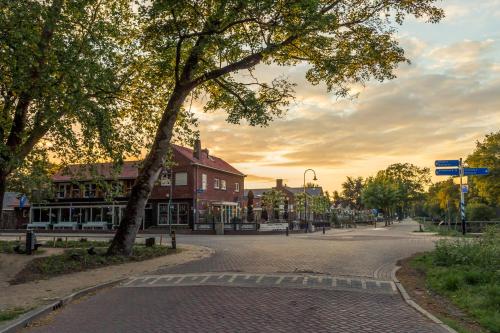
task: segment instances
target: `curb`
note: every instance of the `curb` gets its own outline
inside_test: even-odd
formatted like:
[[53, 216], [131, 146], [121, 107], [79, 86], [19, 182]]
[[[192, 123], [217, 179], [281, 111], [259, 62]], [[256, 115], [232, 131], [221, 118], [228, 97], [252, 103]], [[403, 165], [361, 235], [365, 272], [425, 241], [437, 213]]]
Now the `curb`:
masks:
[[398, 290], [405, 302], [417, 311], [432, 321], [440, 326], [446, 331], [452, 333], [459, 333], [444, 323], [436, 317], [426, 310], [424, 309], [413, 300], [411, 298], [401, 283], [396, 276], [396, 272], [402, 267], [396, 266], [391, 273], [392, 279]]
[[49, 313], [57, 310], [73, 301], [78, 299], [91, 293], [105, 288], [113, 286], [127, 279], [128, 278], [121, 278], [107, 282], [83, 289], [61, 298], [54, 302], [40, 307], [30, 311], [8, 323], [3, 326], [0, 326], [0, 333], [14, 333], [21, 329], [26, 327], [37, 319]]

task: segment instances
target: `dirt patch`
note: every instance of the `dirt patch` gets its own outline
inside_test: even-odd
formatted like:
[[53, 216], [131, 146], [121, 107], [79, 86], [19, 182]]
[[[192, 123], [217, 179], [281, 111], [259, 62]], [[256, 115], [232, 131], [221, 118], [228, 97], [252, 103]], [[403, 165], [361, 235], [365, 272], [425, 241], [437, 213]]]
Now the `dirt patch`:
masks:
[[426, 278], [425, 271], [411, 266], [411, 260], [423, 253], [417, 253], [410, 257], [398, 261], [397, 265], [401, 267], [396, 273], [396, 276], [403, 285], [405, 289], [413, 300], [423, 308], [444, 321], [447, 319], [455, 322], [465, 329], [472, 332], [486, 332], [476, 321], [454, 305], [452, 302], [430, 290], [426, 286]]
[[182, 251], [177, 254], [163, 256], [148, 260], [104, 267], [95, 269], [58, 276], [45, 280], [36, 281], [15, 285], [9, 285], [3, 279], [0, 297], [0, 309], [19, 307], [34, 307], [49, 303], [74, 292], [83, 289], [99, 284], [135, 275], [139, 275], [151, 272], [161, 268], [173, 266], [194, 260], [198, 260], [212, 255], [215, 252], [211, 249], [204, 247], [189, 245], [178, 246]]

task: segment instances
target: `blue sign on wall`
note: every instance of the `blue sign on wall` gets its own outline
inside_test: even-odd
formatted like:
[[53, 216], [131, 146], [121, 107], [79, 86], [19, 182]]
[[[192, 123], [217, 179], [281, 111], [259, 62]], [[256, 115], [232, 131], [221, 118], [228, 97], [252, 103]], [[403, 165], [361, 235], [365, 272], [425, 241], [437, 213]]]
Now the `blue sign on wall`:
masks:
[[470, 175], [488, 175], [489, 171], [488, 168], [464, 168], [464, 174], [465, 176]]
[[460, 165], [460, 161], [458, 160], [436, 160], [435, 162], [435, 166], [438, 167], [457, 167]]
[[435, 170], [435, 174], [438, 176], [459, 176], [459, 169], [457, 168], [451, 168], [447, 169], [437, 169]]

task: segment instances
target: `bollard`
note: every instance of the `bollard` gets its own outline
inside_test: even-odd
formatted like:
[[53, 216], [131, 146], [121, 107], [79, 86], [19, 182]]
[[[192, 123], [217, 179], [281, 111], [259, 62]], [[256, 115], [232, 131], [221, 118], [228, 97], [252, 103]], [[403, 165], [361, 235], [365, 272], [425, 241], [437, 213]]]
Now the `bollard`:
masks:
[[325, 233], [325, 226], [323, 226], [323, 231], [322, 229], [324, 235]]
[[172, 249], [176, 249], [176, 241], [175, 230], [172, 230], [171, 235]]
[[65, 248], [67, 248], [68, 242], [68, 238], [66, 235], [65, 240]]
[[162, 234], [160, 234], [160, 238], [159, 243], [160, 247], [162, 244]]
[[289, 227], [286, 227], [286, 236], [289, 236]]
[[26, 233], [26, 245], [25, 243], [26, 253], [27, 255], [31, 255], [32, 254], [33, 246], [33, 231], [29, 230]]

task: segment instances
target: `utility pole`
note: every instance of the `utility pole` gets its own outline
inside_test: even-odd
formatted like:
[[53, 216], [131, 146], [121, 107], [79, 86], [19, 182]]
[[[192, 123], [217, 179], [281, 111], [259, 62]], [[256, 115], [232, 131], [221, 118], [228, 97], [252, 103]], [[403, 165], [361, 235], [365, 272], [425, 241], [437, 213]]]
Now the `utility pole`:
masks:
[[460, 159], [460, 164], [459, 168], [460, 176], [460, 210], [461, 218], [462, 234], [465, 235], [466, 233], [466, 225], [465, 206], [465, 194], [463, 190], [463, 181], [462, 179], [464, 175], [463, 161], [461, 157]]

